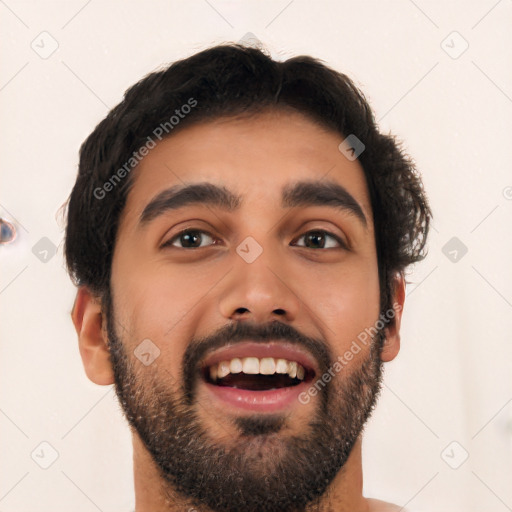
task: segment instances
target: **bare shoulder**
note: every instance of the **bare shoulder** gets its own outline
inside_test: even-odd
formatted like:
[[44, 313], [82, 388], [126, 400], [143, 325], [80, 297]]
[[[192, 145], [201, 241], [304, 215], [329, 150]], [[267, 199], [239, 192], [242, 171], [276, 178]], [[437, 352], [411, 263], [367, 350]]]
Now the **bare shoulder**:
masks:
[[369, 512], [397, 512], [401, 510], [403, 512], [407, 512], [397, 505], [379, 500], [375, 499], [367, 498], [367, 502], [369, 506]]

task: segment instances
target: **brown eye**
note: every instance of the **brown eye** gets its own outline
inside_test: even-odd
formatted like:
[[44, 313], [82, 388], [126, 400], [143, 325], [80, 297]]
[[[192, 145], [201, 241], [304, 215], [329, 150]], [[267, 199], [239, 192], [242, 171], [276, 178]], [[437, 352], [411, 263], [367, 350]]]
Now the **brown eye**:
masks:
[[[182, 231], [178, 234], [165, 243], [164, 243], [162, 247], [169, 247], [169, 246], [186, 249], [195, 249], [205, 247], [201, 245], [202, 242], [209, 239], [214, 240], [212, 236], [207, 232], [202, 230], [192, 229], [188, 229]], [[175, 240], [182, 245], [181, 246], [174, 244]], [[214, 245], [215, 241], [213, 244], [207, 244], [210, 245]]]
[[[305, 238], [305, 243], [298, 246], [316, 249], [345, 248], [346, 248], [346, 244], [337, 236], [329, 232], [322, 230], [314, 230], [306, 233], [301, 236], [298, 240]], [[325, 247], [327, 237], [333, 239], [338, 245], [338, 247]]]

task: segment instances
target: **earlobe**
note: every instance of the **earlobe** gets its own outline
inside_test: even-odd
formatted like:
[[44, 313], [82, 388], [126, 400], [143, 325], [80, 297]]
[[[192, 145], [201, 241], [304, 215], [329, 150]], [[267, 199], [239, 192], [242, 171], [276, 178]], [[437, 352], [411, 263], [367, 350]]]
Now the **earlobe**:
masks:
[[390, 318], [392, 318], [390, 323], [386, 328], [386, 339], [381, 354], [381, 360], [384, 362], [388, 362], [393, 360], [397, 356], [400, 349], [400, 328], [405, 298], [405, 279], [403, 273], [399, 273], [395, 279], [394, 288], [392, 307], [392, 311], [384, 313]]
[[114, 383], [114, 377], [107, 342], [106, 334], [103, 329], [102, 322], [103, 317], [100, 301], [85, 287], [80, 287], [77, 293], [74, 306], [71, 314], [73, 323], [78, 336], [79, 348], [82, 360], [86, 374], [91, 381], [100, 385], [109, 385]]

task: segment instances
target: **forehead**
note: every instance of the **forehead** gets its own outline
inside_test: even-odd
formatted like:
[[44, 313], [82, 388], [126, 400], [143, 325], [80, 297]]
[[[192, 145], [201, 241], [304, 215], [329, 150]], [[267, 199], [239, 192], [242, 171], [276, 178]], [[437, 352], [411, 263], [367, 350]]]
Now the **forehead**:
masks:
[[[344, 138], [341, 134], [325, 129], [299, 113], [289, 112], [267, 112], [248, 117], [238, 118], [225, 118], [199, 123], [183, 129], [160, 142], [143, 159], [134, 171], [133, 180], [121, 221], [135, 224], [142, 217], [149, 204], [170, 189], [176, 191], [192, 184], [209, 183], [226, 190], [236, 199], [235, 212], [252, 206], [258, 208], [282, 208], [297, 182], [314, 182], [340, 192], [348, 192], [344, 199], [349, 201], [353, 198], [371, 227], [372, 210], [363, 169], [357, 160], [348, 160], [337, 148]], [[327, 192], [320, 187], [317, 191], [320, 195]]]

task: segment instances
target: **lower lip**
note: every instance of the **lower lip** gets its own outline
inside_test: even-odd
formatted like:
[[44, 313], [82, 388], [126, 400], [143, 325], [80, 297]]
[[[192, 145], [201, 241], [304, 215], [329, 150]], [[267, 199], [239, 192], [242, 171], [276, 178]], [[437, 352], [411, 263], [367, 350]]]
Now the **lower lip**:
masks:
[[256, 391], [225, 386], [217, 386], [203, 381], [202, 383], [213, 397], [224, 405], [230, 406], [233, 408], [261, 412], [271, 412], [282, 411], [296, 404], [300, 404], [299, 395], [308, 389], [308, 384], [304, 382], [295, 386], [286, 387], [270, 390], [260, 391]]

